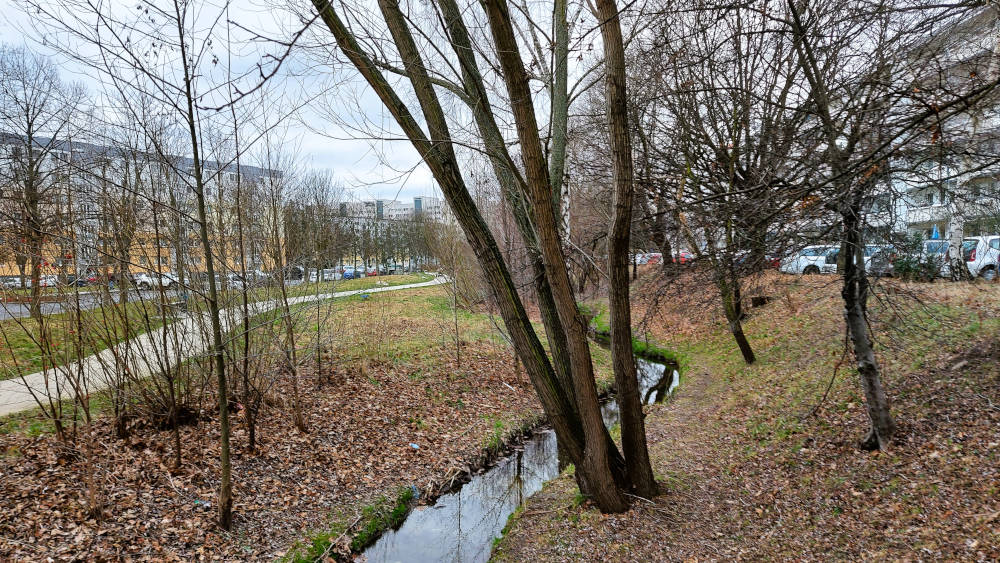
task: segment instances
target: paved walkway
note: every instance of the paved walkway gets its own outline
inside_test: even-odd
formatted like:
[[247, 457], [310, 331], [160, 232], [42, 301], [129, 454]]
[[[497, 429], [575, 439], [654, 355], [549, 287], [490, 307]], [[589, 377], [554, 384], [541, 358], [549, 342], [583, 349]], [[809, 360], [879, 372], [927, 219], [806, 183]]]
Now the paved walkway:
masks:
[[[154, 330], [85, 358], [78, 362], [21, 377], [0, 381], [0, 416], [6, 415], [37, 407], [36, 397], [42, 401], [73, 398], [77, 393], [89, 394], [109, 387], [117, 377], [115, 366], [125, 365], [132, 375], [132, 379], [148, 377], [182, 361], [203, 353], [207, 350], [210, 321], [207, 314], [184, 315], [171, 325], [172, 329], [167, 335], [161, 330]], [[427, 282], [338, 292], [290, 298], [289, 304], [294, 305], [361, 294], [394, 291], [438, 285], [447, 282], [446, 277], [439, 277]], [[221, 311], [223, 332], [241, 322], [240, 308], [233, 307]], [[251, 303], [252, 316], [280, 307], [280, 299]]]

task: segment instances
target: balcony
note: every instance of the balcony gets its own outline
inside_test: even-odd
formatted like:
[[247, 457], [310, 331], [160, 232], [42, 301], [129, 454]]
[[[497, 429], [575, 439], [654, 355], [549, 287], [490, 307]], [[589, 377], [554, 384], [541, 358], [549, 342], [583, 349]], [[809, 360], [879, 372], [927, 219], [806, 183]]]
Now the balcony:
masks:
[[950, 218], [950, 210], [948, 205], [944, 204], [935, 204], [926, 206], [910, 207], [908, 211], [907, 222], [911, 223], [922, 223], [946, 221]]

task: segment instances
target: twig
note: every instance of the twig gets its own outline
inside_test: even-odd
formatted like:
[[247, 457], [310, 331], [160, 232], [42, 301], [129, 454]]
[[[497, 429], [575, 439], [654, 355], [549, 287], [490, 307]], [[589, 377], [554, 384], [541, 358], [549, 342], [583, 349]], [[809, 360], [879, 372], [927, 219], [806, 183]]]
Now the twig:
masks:
[[315, 562], [323, 561], [340, 539], [344, 537], [362, 518], [364, 514], [361, 514], [337, 537], [331, 540], [325, 551], [313, 560]]
[[987, 401], [989, 408], [1000, 411], [1000, 407], [998, 407], [994, 404], [990, 398], [982, 394], [977, 393], [976, 396], [977, 396]]
[[633, 498], [641, 500], [646, 502], [650, 504], [656, 504], [655, 502], [651, 500], [641, 496], [635, 495], [628, 493], [624, 493], [624, 495]]
[[848, 333], [845, 327], [844, 342], [844, 350], [842, 356], [835, 365], [826, 389], [823, 395], [814, 407], [810, 411], [810, 412], [800, 417], [799, 422], [816, 415], [820, 407], [826, 400], [834, 382], [840, 367], [846, 359], [848, 352]]

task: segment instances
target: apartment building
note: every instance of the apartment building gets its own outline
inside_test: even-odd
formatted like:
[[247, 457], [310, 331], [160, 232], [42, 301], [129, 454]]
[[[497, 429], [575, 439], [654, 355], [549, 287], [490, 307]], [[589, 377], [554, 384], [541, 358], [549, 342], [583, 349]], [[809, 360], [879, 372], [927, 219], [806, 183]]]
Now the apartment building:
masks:
[[[112, 271], [176, 271], [182, 263], [186, 272], [198, 273], [205, 270], [204, 252], [198, 232], [191, 178], [194, 161], [185, 157], [167, 157], [84, 142], [34, 138], [31, 158], [27, 158], [28, 141], [15, 135], [0, 134], [0, 276], [30, 276], [30, 259], [38, 247], [42, 275], [68, 275], [107, 274]], [[214, 252], [222, 267], [236, 268], [242, 259], [250, 270], [262, 268], [268, 262], [260, 229], [245, 228], [241, 254], [236, 241], [234, 187], [237, 180], [245, 187], [281, 178], [279, 172], [262, 168], [208, 160], [202, 164], [208, 182], [205, 192], [211, 225]], [[31, 243], [24, 175], [31, 172], [43, 240]]]
[[368, 200], [345, 202], [340, 204], [340, 213], [342, 217], [352, 217], [362, 219], [368, 219], [398, 221], [409, 220], [419, 216], [428, 221], [446, 223], [454, 220], [449, 207], [443, 199], [431, 196], [416, 196], [411, 202], [383, 199]]
[[[875, 202], [877, 211], [890, 212], [893, 231], [929, 238], [935, 235], [943, 239], [1000, 232], [1000, 95], [992, 93], [973, 110], [965, 111], [929, 129], [918, 148], [894, 166], [899, 172], [893, 177], [891, 193], [895, 195], [895, 202], [886, 197]], [[919, 61], [914, 81], [930, 80], [953, 93], [966, 91], [1000, 76], [1000, 13], [994, 5], [978, 11], [973, 17], [943, 27], [924, 43], [913, 48], [913, 57]]]

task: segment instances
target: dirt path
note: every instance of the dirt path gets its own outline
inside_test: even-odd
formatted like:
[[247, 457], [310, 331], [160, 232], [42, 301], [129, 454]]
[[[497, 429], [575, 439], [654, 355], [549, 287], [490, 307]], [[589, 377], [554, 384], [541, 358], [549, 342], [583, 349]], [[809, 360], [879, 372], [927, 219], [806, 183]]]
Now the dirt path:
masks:
[[[739, 549], [727, 541], [729, 524], [738, 517], [745, 502], [740, 497], [735, 479], [726, 474], [725, 461], [717, 458], [720, 442], [726, 440], [726, 432], [720, 427], [717, 382], [705, 371], [695, 369], [686, 374], [671, 402], [647, 407], [647, 428], [652, 462], [658, 478], [669, 489], [654, 501], [638, 500], [629, 513], [603, 516], [593, 510], [582, 511], [574, 505], [575, 482], [568, 476], [560, 477], [529, 501], [514, 530], [508, 535], [496, 557], [500, 561], [547, 560], [617, 560], [642, 559], [656, 553], [666, 559], [685, 559], [713, 554], [720, 558], [732, 558]], [[543, 529], [550, 533], [538, 535], [530, 530]], [[716, 506], [718, 499], [725, 499], [723, 506]]]
[[[710, 328], [675, 339], [689, 366], [672, 403], [646, 407], [652, 467], [665, 492], [652, 501], [637, 500], [626, 514], [603, 515], [591, 505], [580, 506], [574, 481], [563, 475], [530, 501], [494, 555], [501, 561], [850, 560], [1000, 560], [1000, 323], [994, 286], [918, 287], [937, 308], [874, 309], [879, 356], [899, 428], [888, 452], [862, 452], [856, 446], [868, 425], [862, 393], [848, 363], [830, 380], [843, 353], [843, 328], [836, 290], [810, 282], [787, 286], [796, 295], [755, 314], [744, 324], [760, 360], [752, 366], [744, 365], [720, 322], [702, 323]], [[658, 341], [669, 342], [669, 332], [661, 329]]]

